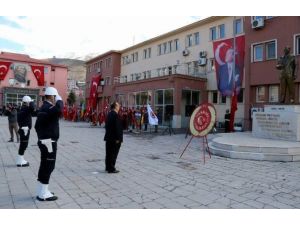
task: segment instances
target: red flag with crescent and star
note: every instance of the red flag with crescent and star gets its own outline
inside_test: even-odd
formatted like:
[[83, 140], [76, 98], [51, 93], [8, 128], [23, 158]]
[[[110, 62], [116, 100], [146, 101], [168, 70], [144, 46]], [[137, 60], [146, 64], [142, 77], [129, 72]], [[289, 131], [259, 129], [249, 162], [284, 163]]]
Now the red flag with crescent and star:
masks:
[[101, 79], [101, 74], [100, 76], [96, 76], [92, 77], [90, 90], [89, 103], [88, 108], [90, 109], [92, 109], [90, 108], [95, 109], [97, 105], [97, 91], [99, 83]]
[[12, 62], [8, 62], [0, 61], [0, 80], [4, 80], [9, 70], [11, 63]]
[[35, 76], [37, 80], [38, 86], [44, 86], [44, 66], [35, 66], [31, 65], [31, 67], [32, 71]]

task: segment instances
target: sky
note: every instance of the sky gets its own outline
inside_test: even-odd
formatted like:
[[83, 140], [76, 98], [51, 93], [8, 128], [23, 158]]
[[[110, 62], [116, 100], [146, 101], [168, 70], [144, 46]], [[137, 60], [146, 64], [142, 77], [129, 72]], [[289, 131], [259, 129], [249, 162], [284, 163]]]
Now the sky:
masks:
[[78, 58], [82, 59], [88, 55], [95, 55], [104, 53], [110, 50], [121, 50], [138, 43], [173, 30], [204, 18], [200, 16], [130, 16], [111, 16], [87, 17], [89, 16], [76, 17], [72, 16], [62, 17], [57, 16], [53, 17], [30, 17], [24, 16], [4, 17], [3, 15], [0, 19], [0, 51], [4, 51], [28, 54], [34, 58], [51, 58], [54, 56], [58, 58]]

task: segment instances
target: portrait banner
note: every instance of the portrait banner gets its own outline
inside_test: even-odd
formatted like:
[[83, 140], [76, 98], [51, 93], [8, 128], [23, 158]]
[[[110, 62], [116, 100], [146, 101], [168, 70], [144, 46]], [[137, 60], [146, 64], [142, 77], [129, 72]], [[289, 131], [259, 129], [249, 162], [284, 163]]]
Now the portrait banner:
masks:
[[234, 38], [218, 41], [213, 42], [213, 48], [215, 60], [216, 77], [218, 89], [221, 92], [222, 96], [232, 96], [234, 91], [236, 91], [237, 96], [242, 86], [243, 78], [244, 65], [245, 45], [245, 35], [239, 36], [235, 38], [235, 45], [234, 42]]

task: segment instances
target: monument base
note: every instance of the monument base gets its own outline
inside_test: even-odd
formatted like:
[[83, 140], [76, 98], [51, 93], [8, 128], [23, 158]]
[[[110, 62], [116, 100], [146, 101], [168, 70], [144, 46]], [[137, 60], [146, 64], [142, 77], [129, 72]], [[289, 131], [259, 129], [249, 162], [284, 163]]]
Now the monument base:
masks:
[[264, 112], [255, 112], [253, 115], [253, 119], [252, 130], [253, 136], [261, 138], [261, 137], [265, 138], [276, 139], [291, 141], [300, 141], [300, 105], [266, 105], [264, 108]]
[[212, 154], [224, 157], [230, 158], [243, 159], [265, 161], [278, 161], [285, 162], [300, 161], [300, 142], [288, 141], [274, 140], [254, 137], [251, 132], [241, 132], [237, 133], [226, 133], [222, 134], [218, 137], [213, 139], [209, 144], [210, 149]]

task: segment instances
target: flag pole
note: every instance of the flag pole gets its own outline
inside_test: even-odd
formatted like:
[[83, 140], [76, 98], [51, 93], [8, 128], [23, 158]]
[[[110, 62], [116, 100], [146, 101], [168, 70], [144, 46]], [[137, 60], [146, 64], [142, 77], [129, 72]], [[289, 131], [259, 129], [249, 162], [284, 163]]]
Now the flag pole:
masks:
[[235, 108], [237, 107], [232, 104], [237, 104], [236, 101], [236, 90], [235, 83], [236, 67], [236, 55], [235, 57], [236, 51], [236, 29], [235, 22], [236, 18], [234, 15], [233, 24], [233, 59], [233, 95], [231, 97], [231, 103], [230, 120], [230, 131], [233, 132], [234, 130], [234, 126], [235, 110], [232, 109], [237, 109]]

